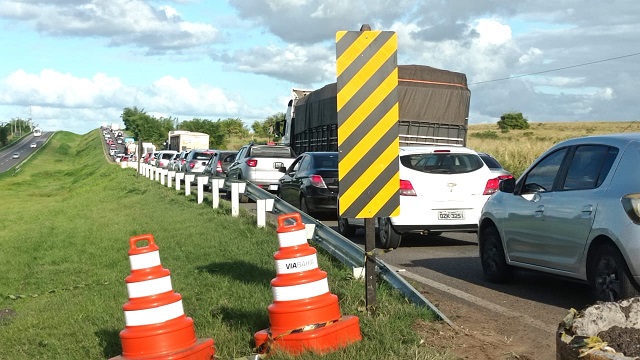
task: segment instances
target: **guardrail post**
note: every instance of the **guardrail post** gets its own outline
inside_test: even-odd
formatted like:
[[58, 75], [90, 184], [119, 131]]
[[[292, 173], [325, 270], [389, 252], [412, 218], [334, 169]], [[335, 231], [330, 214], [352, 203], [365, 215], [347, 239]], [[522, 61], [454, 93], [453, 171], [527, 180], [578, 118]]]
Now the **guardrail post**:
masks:
[[160, 169], [160, 183], [161, 185], [165, 185], [165, 179], [167, 171], [166, 169]]
[[161, 176], [161, 169], [157, 167], [154, 167], [154, 173], [155, 171], [154, 177], [154, 181], [159, 181]]
[[274, 204], [274, 199], [256, 199], [257, 207], [257, 227], [266, 227], [266, 212], [272, 212]]
[[180, 191], [181, 180], [185, 178], [184, 177], [185, 174], [181, 172], [177, 172], [176, 175], [176, 190], [179, 191]]
[[231, 182], [231, 215], [235, 217], [239, 216], [239, 200], [240, 194], [245, 193], [246, 183], [242, 182]]
[[195, 180], [195, 175], [191, 174], [185, 174], [185, 196], [189, 196], [191, 193], [191, 182]]
[[211, 178], [211, 182], [212, 200], [212, 207], [214, 208], [218, 208], [220, 203], [220, 190], [224, 185], [224, 179], [213, 177], [215, 178]]
[[208, 176], [198, 176], [197, 179], [197, 203], [200, 204], [203, 202], [204, 195], [203, 191], [204, 185], [208, 180]]
[[167, 187], [172, 187], [172, 181], [175, 176], [176, 172], [174, 171], [168, 171], [167, 182]]

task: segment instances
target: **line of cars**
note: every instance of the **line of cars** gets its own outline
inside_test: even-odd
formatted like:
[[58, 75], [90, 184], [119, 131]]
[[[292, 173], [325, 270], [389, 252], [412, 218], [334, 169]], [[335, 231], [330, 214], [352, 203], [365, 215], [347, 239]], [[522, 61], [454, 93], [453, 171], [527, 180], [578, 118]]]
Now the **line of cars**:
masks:
[[[399, 246], [402, 236], [411, 233], [438, 235], [446, 231], [478, 233], [479, 255], [484, 275], [487, 280], [499, 283], [509, 281], [516, 269], [528, 269], [589, 283], [594, 300], [615, 301], [640, 295], [640, 166], [640, 133], [582, 137], [561, 142], [542, 154], [517, 180], [489, 155], [461, 147], [427, 146], [410, 148], [400, 147], [400, 216], [376, 219], [376, 245], [385, 249]], [[278, 196], [309, 214], [336, 211], [338, 195], [337, 153], [304, 153], [283, 170]], [[338, 230], [345, 236], [352, 236], [356, 229], [364, 225], [364, 220], [339, 217]]]

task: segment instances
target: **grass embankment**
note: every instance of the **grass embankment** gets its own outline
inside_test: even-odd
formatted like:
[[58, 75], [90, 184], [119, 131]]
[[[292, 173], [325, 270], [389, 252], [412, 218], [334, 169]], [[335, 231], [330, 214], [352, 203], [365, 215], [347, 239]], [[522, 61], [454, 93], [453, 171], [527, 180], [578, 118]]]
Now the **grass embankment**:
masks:
[[[0, 174], [0, 274], [0, 359], [104, 359], [122, 354], [119, 332], [124, 329], [123, 305], [128, 299], [124, 278], [131, 273], [127, 253], [129, 237], [152, 232], [159, 247], [162, 265], [170, 270], [174, 290], [182, 295], [186, 315], [193, 317], [198, 337], [215, 339], [217, 358], [230, 359], [250, 355], [253, 345], [253, 334], [269, 326], [267, 307], [272, 301], [270, 282], [275, 276], [273, 254], [278, 248], [275, 230], [272, 226], [262, 229], [257, 228], [253, 216], [245, 214], [237, 218], [231, 217], [227, 201], [217, 210], [195, 201], [195, 194], [189, 197], [142, 177], [137, 177], [133, 169], [124, 170], [105, 162], [98, 130], [83, 136], [60, 132], [16, 173]], [[359, 316], [364, 340], [325, 357], [331, 359], [449, 359], [429, 348], [411, 328], [417, 323], [434, 319], [428, 310], [413, 306], [385, 284], [379, 285], [377, 314], [370, 316], [363, 312], [365, 293], [363, 282], [351, 278], [349, 270], [318, 248], [320, 269], [327, 271], [331, 292], [339, 296], [342, 313]], [[314, 354], [305, 354], [295, 359], [314, 359]]]
[[591, 135], [624, 132], [640, 132], [640, 122], [633, 122], [584, 122], [562, 123], [530, 123], [530, 128], [526, 130], [513, 130], [502, 133], [496, 124], [469, 125], [467, 146], [475, 150], [492, 154], [508, 170], [518, 178], [524, 171], [536, 158], [553, 145], [559, 142], [570, 138]]

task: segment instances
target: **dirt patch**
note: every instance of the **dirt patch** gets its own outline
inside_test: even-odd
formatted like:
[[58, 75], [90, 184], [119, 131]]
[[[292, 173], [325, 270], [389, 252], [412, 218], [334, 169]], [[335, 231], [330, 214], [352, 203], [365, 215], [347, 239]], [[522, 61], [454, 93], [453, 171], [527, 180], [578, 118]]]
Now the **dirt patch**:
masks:
[[609, 329], [601, 332], [597, 335], [600, 339], [608, 344], [612, 348], [628, 357], [640, 357], [640, 329], [632, 328], [626, 328], [618, 326], [614, 326]]
[[425, 343], [429, 346], [462, 359], [485, 360], [534, 360], [555, 359], [555, 332], [550, 328], [547, 332], [518, 319], [498, 314], [481, 308], [476, 305], [439, 292], [424, 294], [430, 301], [454, 323], [453, 327], [443, 321], [435, 322], [417, 322], [414, 327], [415, 331], [422, 336]]

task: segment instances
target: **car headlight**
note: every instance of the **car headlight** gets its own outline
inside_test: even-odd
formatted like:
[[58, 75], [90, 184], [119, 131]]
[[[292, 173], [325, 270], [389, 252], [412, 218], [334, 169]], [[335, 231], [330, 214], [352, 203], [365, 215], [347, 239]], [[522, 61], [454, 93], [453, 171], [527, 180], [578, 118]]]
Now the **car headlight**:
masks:
[[632, 221], [637, 224], [640, 224], [640, 194], [629, 194], [622, 197], [621, 201], [624, 209], [627, 214]]

